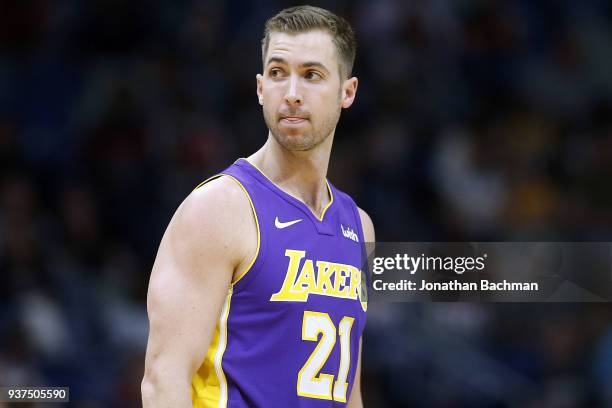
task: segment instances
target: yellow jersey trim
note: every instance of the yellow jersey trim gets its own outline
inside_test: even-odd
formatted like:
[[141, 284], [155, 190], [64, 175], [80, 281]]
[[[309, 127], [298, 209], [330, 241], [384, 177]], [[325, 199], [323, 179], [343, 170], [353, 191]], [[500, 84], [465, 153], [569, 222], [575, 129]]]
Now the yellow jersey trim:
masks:
[[[308, 207], [303, 201], [292, 194], [286, 191], [279, 186], [274, 182], [258, 167], [253, 163], [247, 160], [249, 164], [250, 164], [271, 183], [275, 186], [280, 190], [297, 200], [303, 204], [308, 208]], [[311, 212], [318, 220], [322, 222], [325, 214], [328, 209], [332, 204], [334, 200], [333, 192], [326, 178], [325, 180], [326, 186], [330, 196], [330, 201], [324, 208], [320, 216], [318, 216], [311, 211]], [[246, 160], [246, 158], [243, 159]]]
[[232, 294], [232, 289], [230, 288], [220, 319], [220, 330], [221, 336], [219, 342], [219, 349], [215, 359], [215, 371], [220, 380], [220, 394], [219, 407], [227, 407], [228, 391], [227, 381], [222, 366], [222, 360], [227, 344], [227, 322], [229, 314]]
[[249, 193], [241, 182], [233, 176], [225, 173], [221, 173], [207, 179], [198, 185], [193, 191], [197, 190], [199, 188], [210, 181], [223, 176], [227, 176], [236, 182], [240, 187], [246, 196], [249, 202], [255, 220], [257, 232], [257, 244], [255, 253], [252, 259], [246, 269], [231, 282], [232, 286], [238, 283], [251, 269], [257, 259], [259, 255], [261, 243], [261, 235], [260, 226], [256, 210], [250, 195]]
[[212, 339], [204, 361], [192, 379], [192, 400], [194, 408], [223, 408], [227, 407], [228, 395], [228, 390], [227, 381], [222, 366], [222, 360], [227, 344], [227, 322], [231, 305], [232, 289], [230, 288]]

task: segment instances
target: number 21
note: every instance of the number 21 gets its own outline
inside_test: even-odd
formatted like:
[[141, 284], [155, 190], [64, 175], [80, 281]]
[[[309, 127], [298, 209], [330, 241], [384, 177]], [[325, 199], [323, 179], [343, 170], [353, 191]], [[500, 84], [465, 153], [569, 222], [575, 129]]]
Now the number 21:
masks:
[[298, 374], [297, 387], [297, 395], [313, 398], [324, 399], [345, 402], [348, 388], [347, 379], [350, 366], [350, 334], [355, 318], [346, 316], [341, 320], [338, 326], [340, 341], [340, 364], [336, 382], [333, 374], [319, 373], [331, 353], [336, 342], [336, 328], [328, 313], [304, 311], [302, 330], [302, 340], [311, 341], [317, 341], [320, 332], [322, 335], [314, 350]]

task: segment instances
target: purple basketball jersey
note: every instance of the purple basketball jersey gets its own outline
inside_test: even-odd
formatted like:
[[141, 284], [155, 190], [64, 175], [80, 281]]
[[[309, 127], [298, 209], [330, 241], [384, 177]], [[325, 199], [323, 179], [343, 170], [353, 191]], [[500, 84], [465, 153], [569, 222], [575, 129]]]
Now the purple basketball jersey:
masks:
[[319, 407], [344, 407], [348, 401], [355, 377], [359, 353], [359, 342], [365, 325], [367, 300], [365, 294], [365, 282], [361, 270], [365, 263], [364, 238], [357, 207], [351, 198], [327, 183], [332, 200], [319, 219], [300, 201], [282, 190], [245, 159], [240, 159], [219, 175], [232, 177], [248, 194], [256, 219], [258, 231], [258, 253], [250, 268], [232, 284], [205, 360], [191, 382], [194, 407], [277, 407], [282, 408]]

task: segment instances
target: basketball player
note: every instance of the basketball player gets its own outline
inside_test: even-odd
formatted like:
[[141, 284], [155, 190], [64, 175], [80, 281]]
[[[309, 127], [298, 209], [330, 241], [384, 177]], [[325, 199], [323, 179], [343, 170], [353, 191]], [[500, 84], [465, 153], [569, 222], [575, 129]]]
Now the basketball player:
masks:
[[144, 407], [362, 407], [360, 388], [361, 335], [365, 324], [365, 281], [361, 273], [365, 242], [374, 242], [374, 230], [370, 218], [348, 197], [325, 179], [335, 130], [342, 109], [352, 106], [359, 81], [350, 75], [355, 55], [355, 41], [349, 23], [326, 10], [305, 6], [286, 9], [267, 21], [263, 41], [263, 74], [256, 76], [257, 94], [269, 132], [265, 145], [250, 157], [237, 160], [231, 167], [197, 187], [178, 208], [163, 237], [151, 275], [148, 296], [150, 330], [142, 389]]

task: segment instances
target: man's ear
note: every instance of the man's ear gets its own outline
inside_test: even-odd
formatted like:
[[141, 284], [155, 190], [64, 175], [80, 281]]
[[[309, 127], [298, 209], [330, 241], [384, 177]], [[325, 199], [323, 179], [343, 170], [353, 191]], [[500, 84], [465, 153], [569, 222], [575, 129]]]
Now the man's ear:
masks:
[[342, 91], [342, 99], [341, 104], [342, 108], [349, 108], [352, 104], [356, 96], [357, 89], [358, 85], [358, 80], [356, 77], [352, 77], [346, 80], [345, 80], [342, 86], [343, 90]]
[[259, 104], [263, 106], [263, 77], [261, 74], [257, 74], [256, 77], [257, 89], [257, 93]]

